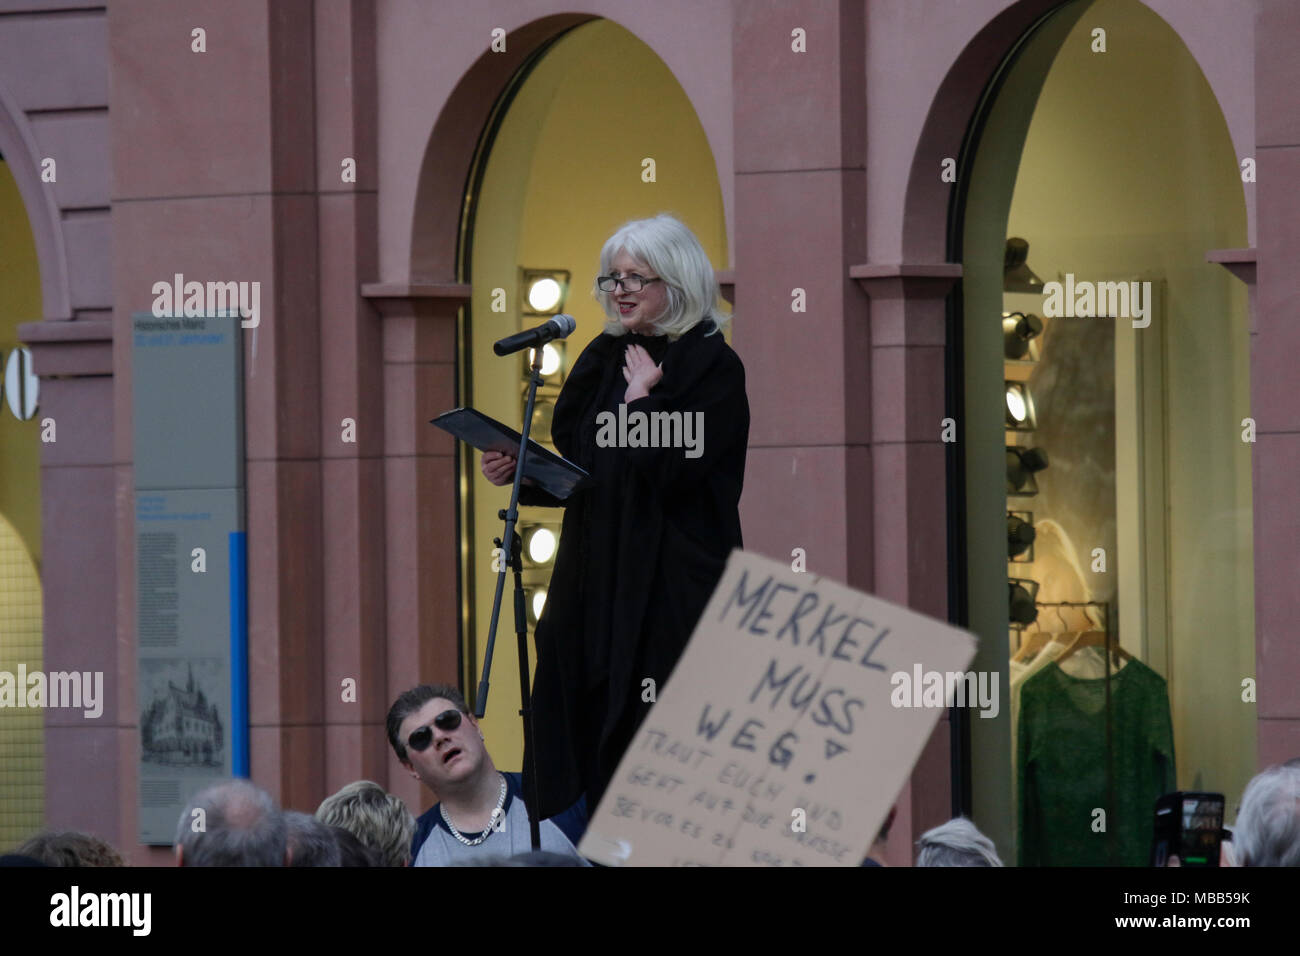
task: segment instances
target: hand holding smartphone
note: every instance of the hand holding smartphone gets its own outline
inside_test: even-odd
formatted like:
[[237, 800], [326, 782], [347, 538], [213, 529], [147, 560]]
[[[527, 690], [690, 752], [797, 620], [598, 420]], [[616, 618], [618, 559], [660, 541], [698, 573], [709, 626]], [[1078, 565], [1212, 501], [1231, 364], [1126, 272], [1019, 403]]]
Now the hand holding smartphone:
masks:
[[1218, 867], [1223, 833], [1223, 819], [1225, 803], [1223, 794], [1195, 791], [1178, 791], [1160, 797], [1155, 806], [1155, 822], [1152, 852], [1152, 865], [1158, 867], [1168, 866], [1170, 857], [1178, 857], [1178, 865], [1185, 867]]

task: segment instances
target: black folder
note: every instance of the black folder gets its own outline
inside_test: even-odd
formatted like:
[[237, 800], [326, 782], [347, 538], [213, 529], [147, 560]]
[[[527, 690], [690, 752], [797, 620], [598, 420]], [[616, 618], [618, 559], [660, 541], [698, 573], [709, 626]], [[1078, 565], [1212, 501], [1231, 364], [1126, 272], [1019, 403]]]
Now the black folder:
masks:
[[[494, 451], [517, 456], [521, 439], [520, 433], [472, 408], [457, 408], [430, 420], [432, 424], [481, 451]], [[557, 499], [566, 500], [589, 476], [585, 470], [545, 448], [530, 438], [523, 475]]]

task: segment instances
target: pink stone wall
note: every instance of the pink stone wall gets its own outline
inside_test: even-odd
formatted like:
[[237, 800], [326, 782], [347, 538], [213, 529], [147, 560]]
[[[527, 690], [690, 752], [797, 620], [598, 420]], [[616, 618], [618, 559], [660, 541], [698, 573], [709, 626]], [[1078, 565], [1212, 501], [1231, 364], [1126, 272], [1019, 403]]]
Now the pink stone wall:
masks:
[[[122, 746], [131, 738], [131, 697], [121, 679], [125, 666], [134, 683], [134, 662], [125, 655], [114, 630], [117, 572], [111, 361], [111, 230], [108, 149], [108, 56], [103, 6], [55, 14], [51, 10], [66, 4], [0, 1], [0, 150], [14, 175], [27, 212], [41, 266], [42, 312], [20, 328], [20, 336], [32, 349], [36, 373], [42, 376], [39, 415], [55, 419], [57, 442], [41, 444], [43, 562], [45, 670], [104, 671], [104, 713], [98, 719], [86, 719], [80, 711], [51, 710], [46, 713], [46, 819], [53, 825], [89, 829], [116, 841], [121, 835]], [[55, 182], [42, 181], [42, 163], [54, 159]]]
[[[0, 1], [0, 148], [16, 171], [38, 243], [47, 321], [23, 329], [45, 378], [41, 402], [60, 419], [60, 443], [43, 449], [47, 662], [109, 671], [108, 712], [94, 727], [48, 721], [47, 823], [95, 829], [143, 862], [167, 857], [136, 846], [136, 725], [130, 354], [125, 330], [131, 312], [148, 307], [151, 282], [174, 273], [262, 282], [264, 321], [245, 337], [253, 777], [289, 806], [307, 810], [346, 781], [369, 776], [421, 808], [430, 797], [400, 771], [383, 738], [382, 718], [394, 694], [418, 681], [456, 673], [454, 458], [420, 423], [454, 391], [454, 312], [469, 290], [455, 284], [454, 259], [464, 172], [494, 96], [529, 49], [590, 16], [607, 16], [632, 31], [666, 62], [692, 102], [715, 154], [726, 213], [739, 321], [734, 338], [748, 372], [753, 422], [743, 512], [748, 547], [783, 559], [802, 546], [810, 568], [939, 617], [947, 616], [943, 452], [932, 425], [942, 404], [943, 300], [960, 269], [944, 263], [948, 186], [930, 174], [936, 156], [955, 155], [975, 100], [1001, 56], [1049, 0], [662, 0], [482, 0], [478, 2], [254, 0], [124, 0], [104, 9], [50, 16], [51, 3]], [[1287, 0], [1244, 2], [1151, 0], [1202, 63], [1241, 156], [1257, 154], [1262, 202], [1247, 189], [1251, 241], [1258, 234], [1257, 327], [1251, 382], [1257, 421], [1255, 546], [1261, 763], [1300, 752], [1300, 651], [1287, 626], [1300, 608], [1300, 496], [1295, 493], [1300, 407], [1282, 363], [1300, 351], [1296, 328], [1300, 155], [1299, 14]], [[909, 863], [912, 839], [950, 814], [949, 729], [943, 720], [900, 798], [890, 862]], [[61, 155], [58, 187], [39, 183], [40, 156]], [[798, 60], [788, 51], [792, 26], [807, 30], [809, 54]], [[512, 44], [497, 62], [484, 52], [498, 25]], [[189, 51], [192, 26], [208, 29], [208, 54]], [[340, 678], [358, 678], [358, 704], [340, 700]], [[807, 291], [808, 312], [789, 313], [793, 288]], [[358, 442], [340, 442], [341, 419], [355, 419]], [[341, 182], [340, 161], [357, 159], [357, 182]]]

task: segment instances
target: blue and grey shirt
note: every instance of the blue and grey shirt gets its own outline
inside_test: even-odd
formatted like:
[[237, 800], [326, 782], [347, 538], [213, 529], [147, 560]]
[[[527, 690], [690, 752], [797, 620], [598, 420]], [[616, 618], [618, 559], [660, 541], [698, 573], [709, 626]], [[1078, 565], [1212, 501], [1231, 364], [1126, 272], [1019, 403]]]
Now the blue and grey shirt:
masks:
[[[412, 866], [444, 866], [463, 861], [480, 860], [486, 856], [510, 857], [532, 851], [529, 820], [522, 795], [522, 776], [517, 773], [503, 773], [508, 788], [503, 808], [504, 821], [478, 846], [467, 846], [453, 836], [442, 817], [439, 803], [418, 818], [412, 849]], [[581, 801], [565, 813], [540, 822], [541, 850], [579, 858], [575, 845], [586, 826], [585, 802]], [[482, 832], [461, 832], [468, 839], [477, 839]]]

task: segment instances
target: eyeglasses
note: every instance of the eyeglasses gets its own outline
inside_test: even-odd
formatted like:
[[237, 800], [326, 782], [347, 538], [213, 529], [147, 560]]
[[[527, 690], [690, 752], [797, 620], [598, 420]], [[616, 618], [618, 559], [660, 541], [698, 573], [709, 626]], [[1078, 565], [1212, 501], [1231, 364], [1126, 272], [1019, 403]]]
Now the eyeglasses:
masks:
[[[431, 726], [427, 725], [411, 733], [407, 742], [410, 750], [419, 753], [423, 752], [431, 745], [433, 738], [433, 732]], [[460, 710], [450, 709], [437, 715], [431, 724], [444, 732], [450, 732], [456, 730], [460, 725], [462, 717]]]
[[642, 290], [645, 285], [663, 280], [659, 277], [647, 278], [634, 273], [623, 277], [619, 277], [615, 275], [601, 276], [597, 278], [597, 288], [603, 292], [612, 292], [620, 285], [625, 292], [637, 292]]

